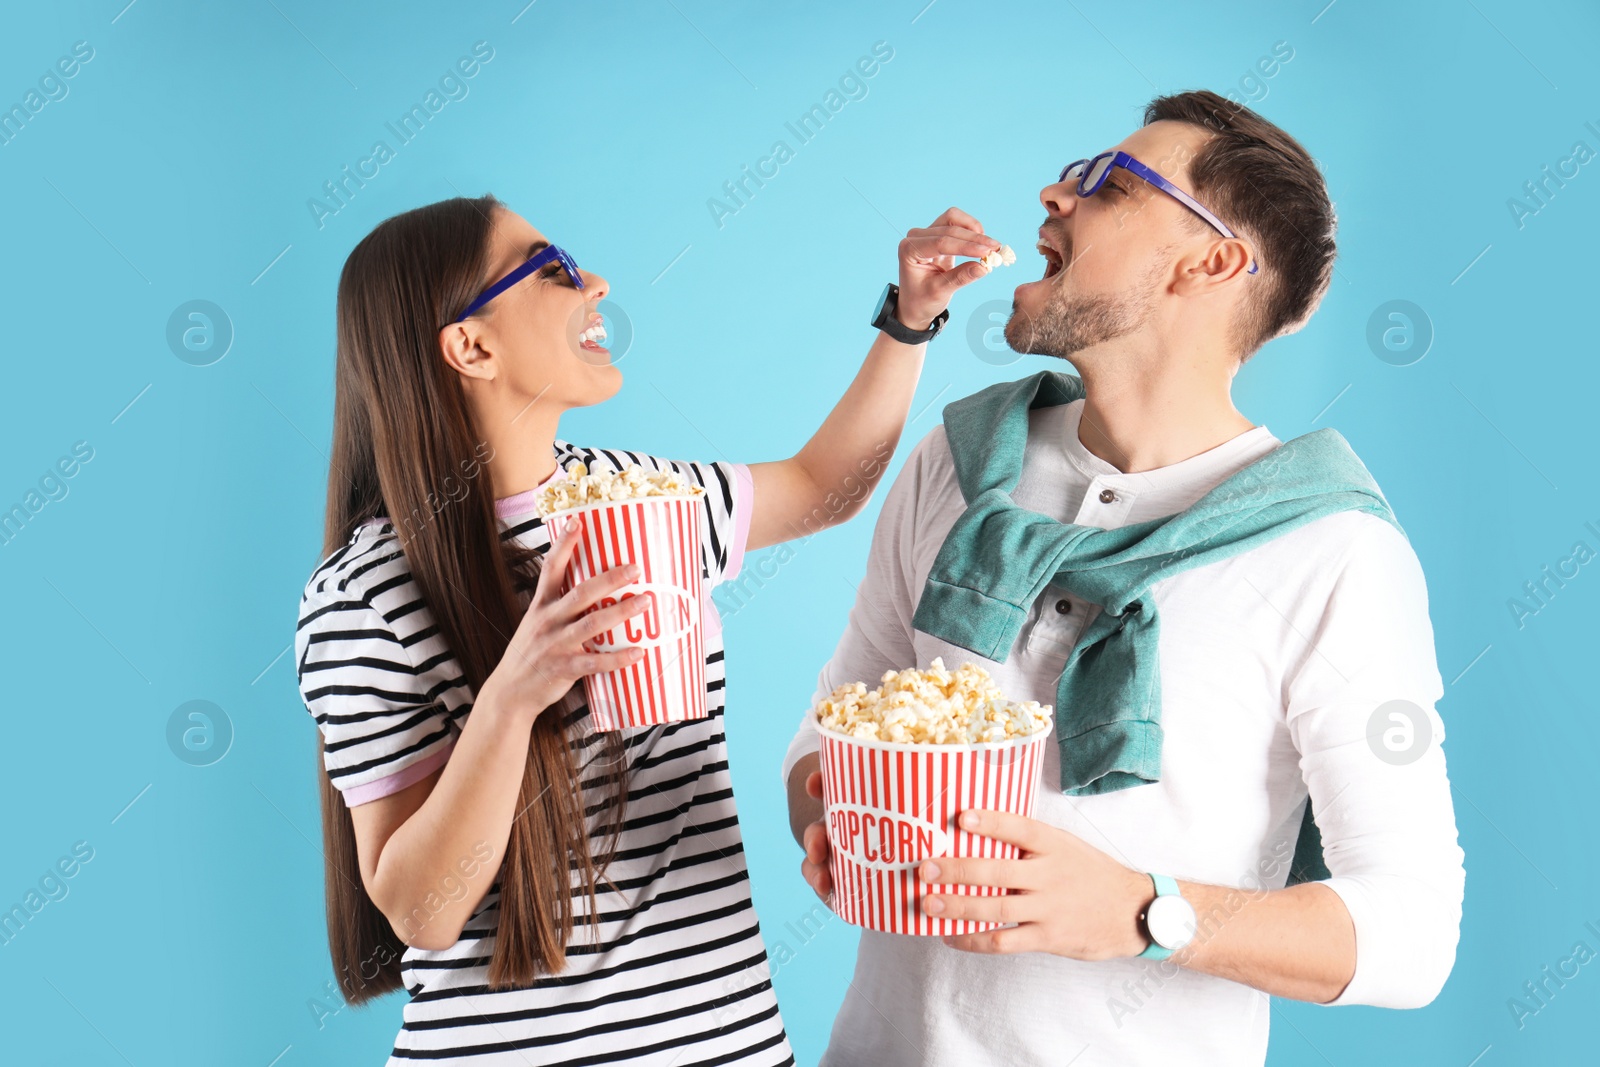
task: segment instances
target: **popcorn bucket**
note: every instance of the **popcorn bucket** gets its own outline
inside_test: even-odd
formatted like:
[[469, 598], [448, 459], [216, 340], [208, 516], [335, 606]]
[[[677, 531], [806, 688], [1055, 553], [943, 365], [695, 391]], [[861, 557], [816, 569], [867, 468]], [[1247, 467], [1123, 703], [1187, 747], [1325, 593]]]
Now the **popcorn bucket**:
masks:
[[563, 530], [579, 537], [566, 569], [566, 588], [615, 567], [638, 562], [643, 572], [640, 580], [599, 601], [592, 611], [647, 592], [653, 594], [654, 605], [590, 640], [595, 651], [617, 651], [630, 647], [646, 649], [646, 655], [630, 666], [584, 677], [583, 682], [594, 730], [613, 730], [707, 717], [703, 638], [700, 530], [702, 501], [697, 497], [659, 496], [587, 504], [557, 513], [550, 521], [564, 523]]
[[1008, 891], [998, 887], [924, 884], [916, 872], [921, 861], [940, 856], [1017, 858], [1017, 847], [958, 828], [955, 819], [961, 811], [982, 807], [1031, 817], [1043, 749], [1050, 729], [1007, 741], [968, 744], [892, 743], [844, 735], [819, 726], [823, 799], [830, 850], [829, 868], [833, 886], [832, 908], [846, 921], [867, 929], [891, 933], [938, 936], [976, 932], [1005, 924], [930, 916], [923, 913], [921, 899], [929, 891], [971, 896], [999, 896]]

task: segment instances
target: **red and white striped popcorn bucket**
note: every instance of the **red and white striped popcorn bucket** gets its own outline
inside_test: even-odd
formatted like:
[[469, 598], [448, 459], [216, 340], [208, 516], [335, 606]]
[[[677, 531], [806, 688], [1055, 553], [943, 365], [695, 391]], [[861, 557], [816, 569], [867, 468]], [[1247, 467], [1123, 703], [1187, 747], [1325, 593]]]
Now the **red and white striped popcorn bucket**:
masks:
[[551, 516], [565, 535], [579, 536], [566, 570], [566, 588], [615, 567], [637, 562], [642, 570], [641, 579], [600, 600], [592, 611], [644, 593], [653, 594], [654, 605], [591, 640], [595, 651], [617, 651], [631, 646], [646, 649], [646, 655], [628, 667], [584, 677], [584, 688], [594, 730], [613, 730], [707, 717], [700, 538], [702, 503], [698, 497], [658, 496], [583, 505]]
[[981, 807], [1031, 817], [1044, 744], [1050, 729], [1008, 741], [969, 744], [895, 743], [852, 737], [819, 726], [822, 782], [834, 911], [849, 923], [881, 932], [936, 936], [969, 933], [999, 927], [999, 923], [924, 915], [921, 900], [929, 892], [979, 896], [1004, 895], [1004, 888], [956, 885], [927, 886], [917, 874], [919, 863], [938, 856], [1017, 858], [1017, 847], [961, 829], [955, 822], [960, 812]]

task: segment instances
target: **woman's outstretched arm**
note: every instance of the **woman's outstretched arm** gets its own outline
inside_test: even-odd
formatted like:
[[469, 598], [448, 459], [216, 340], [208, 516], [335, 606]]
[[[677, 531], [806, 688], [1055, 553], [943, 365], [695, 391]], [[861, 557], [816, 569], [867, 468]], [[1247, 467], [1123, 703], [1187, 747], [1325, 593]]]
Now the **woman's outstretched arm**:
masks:
[[[749, 465], [755, 489], [748, 548], [753, 549], [807, 535], [847, 520], [862, 509], [885, 470], [903, 430], [922, 367], [926, 345], [905, 345], [880, 332], [855, 378], [819, 428], [793, 458]], [[899, 245], [899, 321], [910, 329], [924, 330], [947, 305], [954, 291], [989, 272], [979, 259], [999, 249], [1001, 243], [984, 234], [979, 221], [952, 206], [928, 227], [911, 229]], [[956, 257], [976, 257], [957, 266]]]

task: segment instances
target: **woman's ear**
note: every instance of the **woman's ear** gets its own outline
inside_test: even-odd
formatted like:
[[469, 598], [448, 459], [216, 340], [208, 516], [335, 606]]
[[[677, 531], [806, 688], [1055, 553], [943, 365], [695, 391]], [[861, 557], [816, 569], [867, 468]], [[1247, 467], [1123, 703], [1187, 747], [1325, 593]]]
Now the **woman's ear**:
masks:
[[439, 343], [442, 356], [449, 366], [465, 377], [489, 381], [494, 380], [496, 372], [494, 355], [483, 347], [483, 339], [477, 324], [470, 320], [466, 322], [448, 324], [440, 331]]

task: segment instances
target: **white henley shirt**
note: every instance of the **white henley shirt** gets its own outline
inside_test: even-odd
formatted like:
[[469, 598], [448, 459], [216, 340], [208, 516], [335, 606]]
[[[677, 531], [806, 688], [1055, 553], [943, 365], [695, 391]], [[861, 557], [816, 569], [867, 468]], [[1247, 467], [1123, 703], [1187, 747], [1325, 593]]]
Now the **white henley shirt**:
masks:
[[[1223, 561], [1190, 569], [1151, 587], [1160, 616], [1163, 749], [1160, 782], [1095, 796], [1062, 795], [1056, 741], [1047, 743], [1034, 817], [1069, 831], [1133, 868], [1221, 886], [1283, 888], [1308, 795], [1317, 814], [1333, 888], [1350, 911], [1358, 941], [1355, 976], [1334, 1003], [1418, 1008], [1435, 998], [1454, 964], [1465, 875], [1435, 704], [1442, 695], [1422, 570], [1405, 536], [1376, 515], [1347, 511], [1325, 517]], [[938, 939], [862, 931], [851, 989], [834, 1024], [824, 1065], [1263, 1064], [1270, 1019], [1268, 995], [1242, 984], [1138, 957], [1086, 963], [1039, 952], [990, 957], [949, 948]], [[943, 658], [949, 668], [971, 660], [988, 669], [1008, 696], [1054, 704], [1061, 666], [1096, 607], [1053, 585], [1040, 596], [1005, 662], [992, 662], [912, 628], [911, 620], [937, 551], [965, 506], [942, 425], [919, 441], [886, 497], [854, 608], [833, 657], [819, 673], [817, 697], [853, 680], [875, 686], [884, 672]], [[1083, 401], [1033, 411], [1016, 503], [1064, 521], [1110, 529], [1175, 513], [1282, 443], [1261, 425], [1179, 464], [1128, 475], [1086, 450], [1077, 436]], [[1368, 726], [1379, 706], [1399, 699], [1420, 708], [1425, 749], [1416, 759], [1383, 758]], [[782, 765], [785, 783], [801, 756], [819, 749], [815, 731], [804, 718]]]

